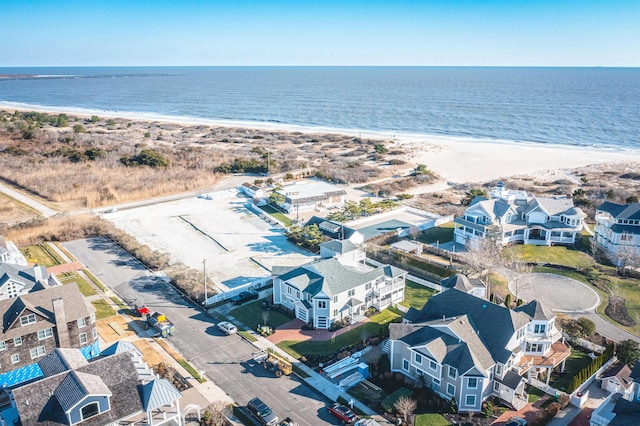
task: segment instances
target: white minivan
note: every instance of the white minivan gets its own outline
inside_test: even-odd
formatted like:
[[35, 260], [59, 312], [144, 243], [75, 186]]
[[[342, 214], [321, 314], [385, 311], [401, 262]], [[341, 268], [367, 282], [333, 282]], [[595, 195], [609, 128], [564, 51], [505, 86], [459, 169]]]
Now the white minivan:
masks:
[[229, 322], [224, 321], [219, 323], [218, 323], [217, 327], [222, 331], [228, 335], [232, 334], [237, 333], [237, 329], [235, 325], [234, 325]]

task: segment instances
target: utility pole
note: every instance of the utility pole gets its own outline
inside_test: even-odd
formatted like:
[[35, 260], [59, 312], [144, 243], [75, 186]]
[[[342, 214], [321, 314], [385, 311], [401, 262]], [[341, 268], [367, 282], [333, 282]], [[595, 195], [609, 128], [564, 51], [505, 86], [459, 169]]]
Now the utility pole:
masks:
[[207, 294], [207, 284], [206, 265], [206, 259], [203, 259], [203, 264], [204, 284], [204, 307], [206, 311], [208, 297]]

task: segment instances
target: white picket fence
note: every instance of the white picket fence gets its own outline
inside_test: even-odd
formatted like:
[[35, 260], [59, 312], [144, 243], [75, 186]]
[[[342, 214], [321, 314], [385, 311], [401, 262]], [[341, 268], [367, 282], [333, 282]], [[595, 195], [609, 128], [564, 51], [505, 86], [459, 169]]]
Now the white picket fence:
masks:
[[[406, 274], [406, 280], [409, 280], [421, 285], [425, 286], [440, 292], [442, 291], [442, 285], [414, 276], [410, 274]], [[366, 262], [377, 267], [382, 266], [386, 266], [386, 264], [377, 261], [367, 257]]]

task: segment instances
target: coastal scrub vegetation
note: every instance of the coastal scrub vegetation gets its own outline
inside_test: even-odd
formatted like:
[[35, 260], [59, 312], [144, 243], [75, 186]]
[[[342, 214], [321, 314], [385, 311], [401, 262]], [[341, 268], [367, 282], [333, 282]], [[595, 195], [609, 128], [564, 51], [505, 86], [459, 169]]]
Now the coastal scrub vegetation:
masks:
[[[203, 189], [213, 186], [224, 174], [237, 173], [283, 175], [290, 179], [313, 175], [338, 183], [360, 183], [391, 176], [405, 164], [405, 153], [391, 141], [380, 141], [333, 134], [306, 134], [299, 132], [275, 131], [111, 118], [105, 120], [97, 116], [74, 116], [36, 112], [2, 110], [0, 114], [0, 179], [18, 189], [24, 190], [61, 210], [83, 207], [91, 208], [169, 194]], [[407, 184], [397, 191], [406, 190]]]

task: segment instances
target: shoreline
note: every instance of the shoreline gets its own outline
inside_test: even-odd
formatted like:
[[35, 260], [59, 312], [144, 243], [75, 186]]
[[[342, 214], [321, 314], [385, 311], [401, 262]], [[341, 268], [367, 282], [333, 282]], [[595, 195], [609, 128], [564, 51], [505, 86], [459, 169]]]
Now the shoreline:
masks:
[[449, 184], [480, 183], [516, 175], [527, 175], [541, 179], [550, 179], [566, 177], [566, 170], [602, 163], [640, 163], [640, 150], [613, 146], [600, 147], [556, 144], [537, 142], [499, 140], [465, 137], [365, 130], [304, 126], [292, 124], [212, 119], [145, 113], [76, 108], [52, 107], [0, 101], [0, 109], [52, 113], [62, 113], [84, 117], [97, 116], [147, 122], [162, 122], [184, 125], [200, 125], [229, 128], [239, 128], [290, 133], [299, 132], [305, 134], [338, 134], [352, 137], [374, 139], [389, 145], [390, 150], [396, 148], [406, 151], [405, 159], [413, 165], [424, 164], [431, 170], [439, 175]]

